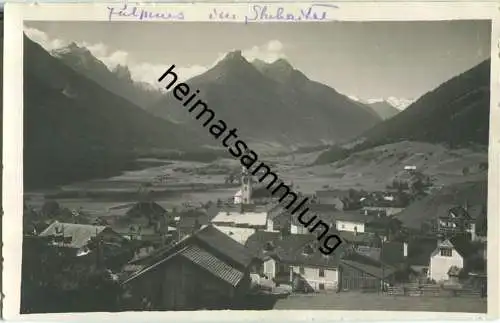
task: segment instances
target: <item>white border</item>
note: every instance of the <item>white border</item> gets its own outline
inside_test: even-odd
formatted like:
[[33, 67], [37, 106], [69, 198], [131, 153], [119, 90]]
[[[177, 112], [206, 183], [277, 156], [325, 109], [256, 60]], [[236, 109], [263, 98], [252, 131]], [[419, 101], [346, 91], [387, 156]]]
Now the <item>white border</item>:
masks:
[[[231, 321], [237, 320], [248, 321], [273, 320], [277, 321], [316, 320], [326, 321], [343, 319], [362, 320], [422, 320], [489, 319], [498, 318], [499, 264], [499, 243], [498, 239], [499, 221], [499, 163], [500, 99], [498, 91], [500, 83], [500, 8], [493, 2], [466, 1], [454, 2], [358, 2], [333, 2], [339, 8], [331, 11], [329, 19], [342, 21], [421, 20], [492, 19], [490, 140], [488, 214], [488, 314], [378, 311], [245, 311], [243, 315], [238, 311], [150, 312], [44, 314], [19, 315], [20, 298], [23, 186], [22, 166], [23, 120], [23, 20], [82, 21], [108, 21], [108, 7], [121, 8], [120, 3], [101, 4], [32, 4], [10, 3], [5, 4], [4, 41], [4, 63], [3, 180], [3, 255], [4, 259], [3, 282], [5, 298], [3, 304], [4, 319], [11, 320], [47, 321], [94, 320], [103, 319], [137, 321], [167, 318], [173, 322], [198, 320]], [[237, 23], [242, 23], [246, 15], [250, 13], [251, 3], [216, 3], [138, 4], [129, 2], [129, 5], [137, 5], [150, 11], [159, 12], [183, 10], [186, 21], [210, 21], [207, 14], [214, 8], [238, 14]], [[278, 6], [285, 7], [287, 11], [298, 11], [312, 3], [273, 3], [267, 4], [271, 8]], [[134, 18], [122, 18], [114, 20], [126, 21]]]

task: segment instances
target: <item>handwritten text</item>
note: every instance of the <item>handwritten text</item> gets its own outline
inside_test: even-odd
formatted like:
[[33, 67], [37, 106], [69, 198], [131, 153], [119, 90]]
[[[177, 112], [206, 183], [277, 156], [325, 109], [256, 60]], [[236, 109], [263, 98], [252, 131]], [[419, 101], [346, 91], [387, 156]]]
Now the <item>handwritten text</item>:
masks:
[[313, 4], [307, 8], [296, 11], [290, 10], [287, 11], [284, 7], [278, 7], [274, 10], [270, 10], [267, 5], [252, 5], [252, 12], [251, 16], [245, 16], [245, 23], [256, 21], [323, 21], [328, 20], [328, 14], [330, 9], [337, 9], [337, 6], [329, 4]]
[[236, 14], [225, 11], [223, 11], [219, 9], [213, 9], [209, 14], [209, 19], [212, 20], [218, 20], [222, 21], [233, 20], [237, 20], [238, 18], [238, 16]]
[[143, 20], [184, 20], [184, 12], [155, 12], [148, 10], [143, 9], [135, 6], [133, 7], [128, 7], [126, 3], [122, 8], [107, 7], [108, 11], [108, 18], [110, 22], [114, 17], [132, 17], [142, 21]]

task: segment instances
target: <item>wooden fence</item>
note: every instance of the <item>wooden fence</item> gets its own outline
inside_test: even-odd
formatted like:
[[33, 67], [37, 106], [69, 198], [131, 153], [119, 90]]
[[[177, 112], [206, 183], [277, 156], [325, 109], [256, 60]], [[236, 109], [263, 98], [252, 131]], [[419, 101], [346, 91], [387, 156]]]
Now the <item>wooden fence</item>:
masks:
[[409, 285], [395, 286], [388, 287], [385, 293], [389, 295], [400, 296], [413, 296], [436, 297], [481, 297], [481, 291], [477, 289], [468, 288], [456, 289], [447, 289], [442, 287], [438, 285], [426, 284], [422, 285], [412, 284], [407, 284]]

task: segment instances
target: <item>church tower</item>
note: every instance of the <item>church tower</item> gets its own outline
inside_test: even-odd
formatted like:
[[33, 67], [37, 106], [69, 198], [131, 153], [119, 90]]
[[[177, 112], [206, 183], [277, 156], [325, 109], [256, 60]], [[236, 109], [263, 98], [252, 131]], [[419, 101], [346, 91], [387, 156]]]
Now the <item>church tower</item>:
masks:
[[252, 190], [252, 177], [250, 173], [247, 168], [243, 166], [242, 168], [241, 189], [242, 196], [241, 197], [241, 203], [244, 204], [250, 204], [251, 202]]

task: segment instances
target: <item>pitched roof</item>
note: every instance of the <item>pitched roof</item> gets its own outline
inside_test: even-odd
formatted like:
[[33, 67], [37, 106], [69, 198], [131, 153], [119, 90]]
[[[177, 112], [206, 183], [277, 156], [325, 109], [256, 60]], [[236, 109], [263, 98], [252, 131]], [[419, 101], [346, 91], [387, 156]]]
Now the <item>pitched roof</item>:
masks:
[[267, 222], [267, 212], [243, 212], [245, 213], [238, 212], [234, 212], [224, 211], [218, 213], [211, 221], [212, 223], [217, 224], [230, 224], [250, 226], [265, 226]]
[[196, 246], [190, 246], [182, 251], [178, 254], [205, 270], [209, 271], [213, 275], [229, 283], [234, 286], [238, 284], [244, 276], [244, 273], [233, 267], [227, 264], [223, 261], [212, 254]]
[[246, 267], [255, 259], [254, 255], [244, 246], [222, 232], [212, 225], [208, 225], [195, 232], [194, 234], [183, 240], [180, 243], [184, 245], [188, 244], [191, 239], [200, 242], [200, 246], [207, 250], [216, 254], [232, 264], [232, 265]]
[[153, 201], [139, 201], [130, 208], [126, 213], [127, 216], [133, 216], [131, 217], [142, 216], [148, 216], [152, 215], [155, 216], [159, 216], [165, 214], [167, 211], [162, 207], [160, 205]]
[[[218, 268], [223, 270], [223, 279], [229, 282], [237, 276], [236, 272], [245, 272], [253, 261], [259, 259], [247, 249], [247, 248], [226, 235], [216, 228], [211, 225], [207, 225], [191, 235], [183, 239], [175, 245], [164, 248], [156, 252], [142, 262], [145, 266], [145, 269], [133, 275], [124, 282], [125, 283], [170, 260], [175, 256], [180, 255], [201, 266], [201, 264], [209, 264], [211, 269], [206, 269], [212, 272]], [[229, 266], [233, 270], [228, 270]]]
[[[310, 234], [291, 234], [282, 236], [280, 233], [274, 232], [257, 231], [247, 239], [246, 246], [255, 254], [261, 256], [267, 255], [278, 258], [283, 263], [302, 266], [327, 267], [336, 267], [338, 264], [342, 248], [339, 248], [330, 255], [326, 256], [319, 250], [321, 246], [314, 235]], [[272, 250], [266, 250], [266, 244], [272, 243]]]
[[84, 246], [88, 243], [91, 238], [96, 236], [105, 230], [108, 227], [102, 226], [98, 226], [82, 224], [64, 223], [59, 222], [55, 221], [44, 230], [39, 236], [45, 237], [54, 236], [63, 236], [70, 239], [56, 243], [58, 245], [71, 248], [80, 248]]

